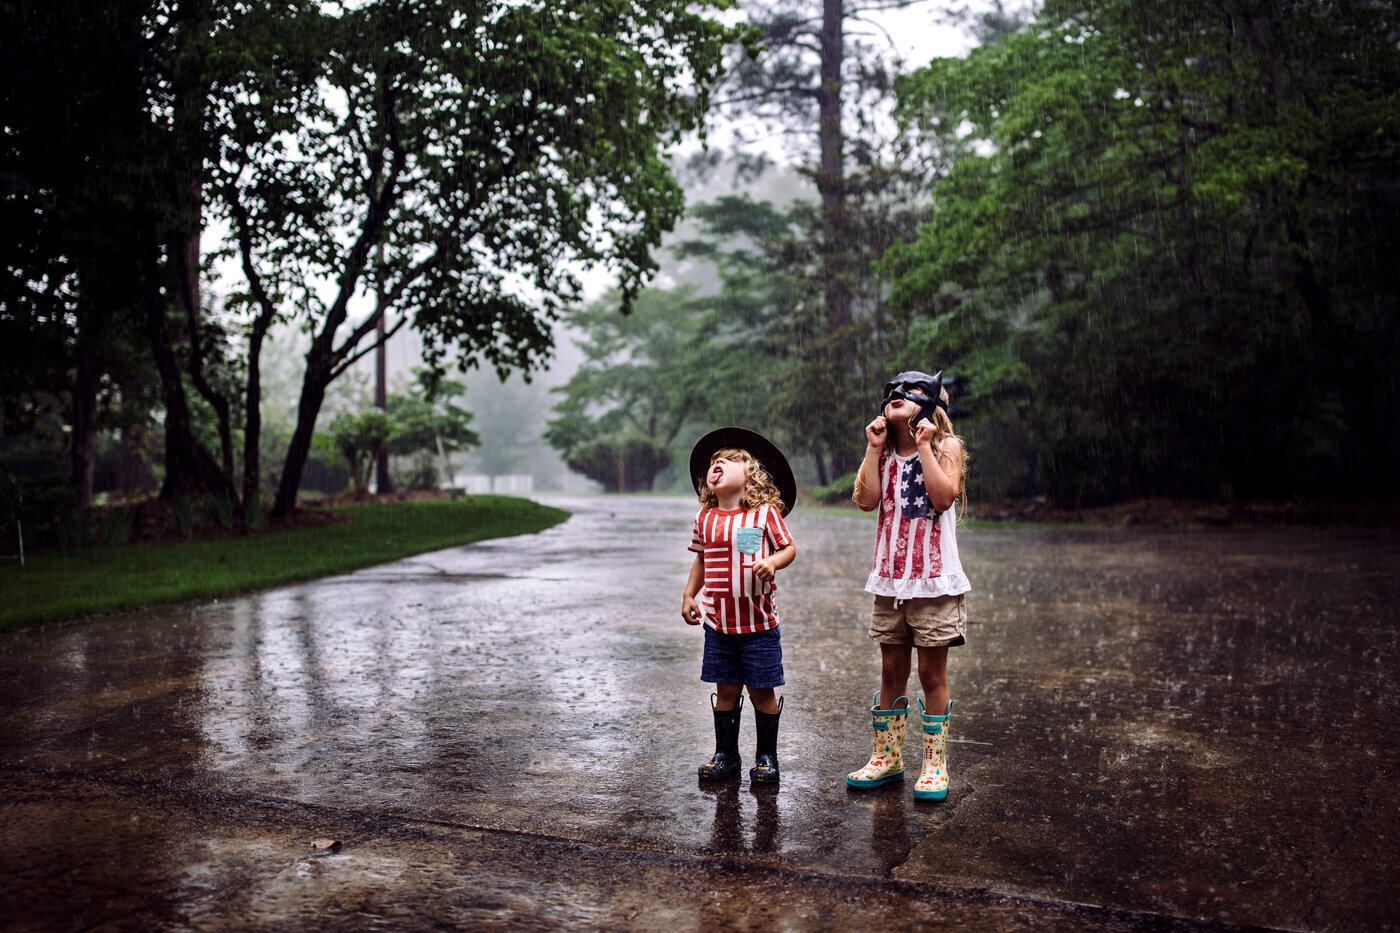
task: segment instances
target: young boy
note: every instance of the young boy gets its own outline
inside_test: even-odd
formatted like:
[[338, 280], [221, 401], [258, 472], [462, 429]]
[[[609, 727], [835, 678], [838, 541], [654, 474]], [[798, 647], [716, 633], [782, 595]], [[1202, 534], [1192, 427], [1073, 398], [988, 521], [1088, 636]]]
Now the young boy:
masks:
[[757, 740], [756, 766], [749, 771], [752, 784], [776, 784], [779, 780], [776, 741], [782, 704], [773, 689], [784, 684], [778, 616], [775, 604], [776, 573], [793, 562], [796, 547], [783, 520], [796, 501], [795, 484], [790, 467], [780, 451], [761, 434], [732, 426], [713, 431], [696, 443], [691, 455], [691, 471], [702, 507], [695, 518], [689, 549], [696, 553], [683, 594], [682, 615], [687, 624], [706, 626], [701, 679], [717, 685], [712, 701], [717, 746], [711, 761], [698, 769], [701, 781], [724, 780], [741, 769], [738, 736], [743, 692], [746, 688], [755, 708]]

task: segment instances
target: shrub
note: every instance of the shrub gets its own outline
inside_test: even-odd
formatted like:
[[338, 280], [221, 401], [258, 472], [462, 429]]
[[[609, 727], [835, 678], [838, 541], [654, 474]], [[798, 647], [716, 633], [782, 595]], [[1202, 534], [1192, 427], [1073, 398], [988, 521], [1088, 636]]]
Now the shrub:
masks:
[[652, 491], [656, 474], [670, 464], [670, 456], [664, 447], [646, 438], [631, 438], [619, 445], [609, 441], [598, 441], [578, 447], [568, 459], [568, 467], [602, 484], [607, 492], [617, 492], [619, 488], [619, 471], [623, 473], [626, 492]]
[[853, 504], [852, 495], [857, 472], [851, 472], [838, 478], [828, 485], [816, 488], [812, 491], [812, 497], [816, 502], [827, 505], [836, 505]]
[[20, 479], [23, 495], [22, 519], [26, 548], [49, 547], [66, 548], [85, 543], [87, 536], [87, 524], [77, 511], [77, 499], [75, 491], [65, 479], [55, 476]]

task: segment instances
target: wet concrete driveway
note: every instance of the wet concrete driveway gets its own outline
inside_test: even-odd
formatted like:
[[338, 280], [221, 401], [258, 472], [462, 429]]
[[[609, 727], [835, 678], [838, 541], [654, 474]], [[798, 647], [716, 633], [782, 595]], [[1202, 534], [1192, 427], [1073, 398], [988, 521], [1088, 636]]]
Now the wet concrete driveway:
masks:
[[[865, 634], [863, 582], [874, 525], [856, 513], [799, 509], [790, 519], [799, 559], [779, 577], [786, 673], [780, 789], [698, 785], [694, 771], [713, 747], [707, 687], [698, 681], [701, 634], [678, 619], [693, 504], [677, 498], [550, 498], [575, 516], [542, 535], [486, 542], [242, 599], [0, 635], [1, 924], [5, 929], [464, 928], [806, 929], [1139, 930], [1234, 924], [1308, 930], [1386, 929], [1400, 925], [1399, 751], [1400, 545], [1392, 533], [1306, 529], [1168, 532], [970, 528], [960, 535], [973, 592], [969, 644], [952, 655], [951, 790], [944, 803], [914, 803], [910, 782], [869, 792], [848, 791], [842, 777], [865, 761], [878, 654]], [[751, 759], [753, 718], [746, 710], [741, 750]]]

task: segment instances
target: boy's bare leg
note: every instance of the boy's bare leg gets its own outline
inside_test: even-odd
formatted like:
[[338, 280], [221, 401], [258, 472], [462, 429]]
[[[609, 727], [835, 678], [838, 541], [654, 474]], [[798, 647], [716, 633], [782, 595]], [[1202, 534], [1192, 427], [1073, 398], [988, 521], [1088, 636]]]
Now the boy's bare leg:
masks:
[[758, 688], [748, 687], [747, 690], [755, 710], [768, 714], [777, 714], [779, 710], [774, 688]]
[[948, 647], [918, 647], [918, 671], [925, 699], [926, 712], [930, 715], [943, 715], [950, 699], [950, 693], [947, 676], [947, 665]]
[[895, 645], [880, 643], [882, 664], [881, 679], [880, 709], [890, 709], [892, 704], [900, 697], [905, 695], [911, 670], [910, 645]]
[[715, 685], [716, 689], [715, 711], [726, 711], [733, 710], [737, 705], [744, 686], [740, 683], [720, 683]]

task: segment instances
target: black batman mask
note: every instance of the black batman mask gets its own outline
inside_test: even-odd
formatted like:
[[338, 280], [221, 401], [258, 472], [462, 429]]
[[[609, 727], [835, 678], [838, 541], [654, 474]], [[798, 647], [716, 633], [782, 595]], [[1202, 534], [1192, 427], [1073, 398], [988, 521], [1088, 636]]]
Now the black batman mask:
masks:
[[932, 376], [918, 371], [907, 371], [899, 374], [885, 386], [880, 412], [883, 416], [885, 408], [891, 400], [897, 398], [907, 400], [918, 406], [920, 410], [910, 423], [916, 426], [924, 417], [932, 420], [934, 408], [939, 407], [947, 411], [947, 403], [941, 398], [942, 382], [942, 371]]

